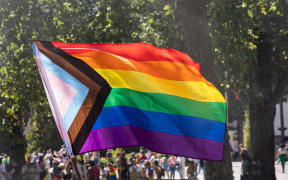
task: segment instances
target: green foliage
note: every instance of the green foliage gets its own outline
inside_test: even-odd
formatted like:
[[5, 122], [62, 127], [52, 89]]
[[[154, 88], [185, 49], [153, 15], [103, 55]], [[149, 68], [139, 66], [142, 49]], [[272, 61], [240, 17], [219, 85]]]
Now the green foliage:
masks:
[[244, 146], [248, 148], [249, 150], [250, 144], [250, 127], [249, 112], [247, 111], [245, 111], [245, 125], [243, 131], [243, 137], [244, 135], [243, 140], [243, 142]]
[[[65, 0], [61, 1], [53, 0], [28, 0], [24, 1], [14, 0], [1, 0], [0, 5], [0, 118], [0, 132], [8, 135], [12, 137], [9, 147], [16, 143], [25, 146], [28, 144], [28, 151], [37, 150], [43, 150], [49, 147], [57, 147], [59, 140], [59, 135], [55, 140], [56, 129], [36, 65], [33, 57], [31, 45], [31, 39], [54, 41], [86, 43], [112, 43], [147, 42], [153, 44], [159, 47], [181, 48], [182, 44], [174, 24], [173, 7], [173, 1], [137, 0]], [[24, 132], [26, 133], [26, 140], [18, 137]], [[19, 132], [15, 135], [15, 127]]]
[[[287, 86], [286, 80], [288, 65], [288, 3], [287, 1], [249, 0], [242, 0], [232, 1], [219, 0], [207, 2], [207, 4], [210, 20], [209, 24], [211, 35], [213, 42], [213, 50], [216, 63], [220, 69], [218, 72], [222, 80], [221, 84], [230, 84], [230, 91], [241, 91], [242, 96], [249, 100], [254, 100], [266, 98], [271, 98], [270, 102], [275, 103], [283, 93], [283, 87]], [[271, 52], [268, 57], [269, 61], [265, 63], [263, 57], [259, 58], [259, 44], [263, 43], [263, 38], [266, 38], [271, 45]], [[269, 53], [261, 51], [263, 53]]]
[[[209, 11], [211, 34], [213, 41], [215, 61], [223, 70], [221, 71], [224, 73], [228, 73], [225, 80], [225, 84], [230, 83], [232, 88], [240, 89], [244, 91], [250, 88], [251, 90], [251, 84], [249, 85], [249, 77], [257, 65], [257, 47], [256, 45], [260, 34], [265, 33], [270, 34], [273, 45], [273, 63], [271, 67], [271, 71], [275, 72], [275, 80], [287, 67], [288, 56], [287, 53], [288, 48], [287, 39], [288, 26], [287, 20], [288, 6], [285, 1], [249, 0], [226, 1], [222, 0], [215, 1], [210, 1], [208, 6]], [[260, 92], [255, 92], [257, 96], [261, 96]], [[226, 76], [222, 73], [221, 78]], [[275, 87], [276, 83], [272, 86]]]

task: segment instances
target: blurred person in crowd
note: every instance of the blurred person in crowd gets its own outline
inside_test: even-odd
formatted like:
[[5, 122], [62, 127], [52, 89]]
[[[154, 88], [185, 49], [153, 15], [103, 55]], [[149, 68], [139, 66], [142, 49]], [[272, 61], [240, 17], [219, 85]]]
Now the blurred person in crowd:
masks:
[[177, 158], [177, 170], [179, 174], [181, 179], [182, 179], [183, 175], [183, 170], [182, 172], [183, 168], [182, 170], [183, 166], [182, 161], [182, 157], [181, 156], [177, 156], [176, 160]]
[[50, 149], [49, 148], [46, 152], [46, 154], [44, 156], [45, 167], [46, 167], [48, 171], [50, 169], [52, 164], [53, 158], [52, 150]]
[[7, 178], [8, 180], [12, 180], [12, 177], [15, 176], [16, 172], [16, 166], [17, 168], [15, 161], [12, 159], [11, 158], [9, 165], [6, 166], [7, 174]]
[[83, 156], [84, 164], [87, 164], [90, 160], [90, 153], [85, 153]]
[[[189, 158], [187, 159], [189, 162], [192, 161], [194, 162], [194, 164], [196, 171], [196, 176], [198, 176], [198, 168], [201, 168], [199, 167], [200, 161], [201, 160]], [[199, 171], [200, 171], [200, 170], [199, 169]]]
[[5, 168], [8, 164], [9, 166], [10, 160], [10, 159], [7, 154], [4, 154], [4, 156], [2, 160], [2, 164], [4, 164]]
[[113, 164], [113, 161], [110, 161], [109, 164], [109, 180], [117, 180], [116, 175], [116, 169]]
[[135, 158], [131, 158], [130, 163], [131, 164], [129, 168], [130, 178], [132, 180], [136, 179], [140, 176], [138, 176], [137, 161]]
[[65, 167], [64, 163], [62, 163], [58, 166], [61, 168], [62, 168], [63, 176], [63, 180], [72, 180], [73, 176], [73, 172], [72, 163], [73, 162], [69, 161], [65, 164], [67, 165]]
[[252, 160], [248, 153], [247, 149], [245, 149], [243, 148], [240, 153], [241, 159], [242, 157], [241, 173], [242, 176], [246, 176], [250, 175], [250, 167]]
[[31, 162], [33, 165], [37, 164], [37, 163], [39, 156], [38, 152], [33, 152], [31, 155]]
[[136, 158], [136, 154], [133, 152], [131, 152], [131, 158], [137, 159]]
[[139, 157], [141, 160], [146, 160], [147, 158], [145, 154], [145, 152], [142, 148], [141, 150], [140, 148]]
[[40, 174], [40, 178], [41, 180], [45, 178], [43, 177], [45, 177], [47, 173], [45, 169], [44, 157], [42, 156], [40, 156], [37, 163], [38, 166], [41, 170]]
[[168, 162], [169, 167], [170, 171], [170, 175], [171, 179], [175, 179], [175, 173], [177, 165], [177, 160], [176, 156], [173, 155], [169, 157]]
[[137, 166], [136, 164], [137, 170], [137, 178], [141, 178], [140, 179], [145, 177], [145, 169], [146, 171], [145, 167], [144, 163], [145, 163], [143, 159], [142, 161], [139, 157], [137, 160], [136, 158], [136, 162]]
[[153, 163], [153, 168], [156, 174], [157, 179], [163, 179], [161, 178], [165, 175], [164, 170], [159, 164], [159, 161], [158, 160], [154, 160]]
[[156, 152], [152, 152], [150, 158], [149, 157], [150, 162], [153, 162], [156, 158], [157, 160], [157, 153]]
[[145, 155], [146, 159], [148, 159], [150, 162], [152, 155], [151, 151], [147, 150], [146, 151]]
[[[199, 160], [197, 164], [195, 165], [197, 165], [197, 169], [198, 169], [197, 175], [199, 175], [202, 169], [203, 173], [204, 173], [205, 173], [204, 171], [204, 160]], [[204, 174], [204, 178], [205, 176], [205, 174]]]
[[109, 172], [108, 168], [105, 167], [103, 162], [101, 162], [99, 167], [100, 171], [100, 180], [108, 180], [109, 176]]
[[278, 158], [280, 162], [282, 167], [282, 173], [285, 173], [285, 164], [287, 160], [287, 155], [288, 153], [286, 149], [284, 144], [282, 144], [281, 143], [280, 148], [277, 153], [276, 158], [277, 160]]
[[[77, 166], [80, 174], [82, 178], [82, 180], [87, 180], [88, 178], [88, 169], [86, 167], [83, 159], [79, 159], [81, 160], [77, 161]], [[70, 163], [72, 162], [70, 161], [69, 161]]]
[[99, 154], [98, 152], [93, 152], [92, 155], [91, 160], [94, 161], [95, 165], [97, 165], [97, 167], [100, 163], [100, 159]]
[[156, 160], [157, 160], [160, 166], [163, 167], [163, 165], [161, 159], [161, 154], [159, 153], [157, 153], [155, 161]]
[[7, 174], [5, 166], [2, 162], [2, 158], [0, 158], [0, 180], [6, 180]]
[[280, 147], [277, 143], [275, 146], [275, 152], [279, 152], [277, 151], [281, 148]]
[[126, 158], [124, 153], [122, 153], [120, 159], [120, 169], [119, 173], [120, 172], [119, 176], [119, 180], [129, 180], [130, 178], [129, 169]]
[[146, 176], [145, 177], [149, 179], [153, 179], [154, 175], [154, 171], [151, 165], [150, 161], [146, 160], [145, 163], [146, 172], [145, 173]]
[[[76, 165], [79, 173], [82, 178], [83, 178], [84, 174], [84, 169], [87, 169], [88, 172], [88, 169], [86, 168], [82, 169], [82, 161], [80, 158], [79, 161], [77, 157]], [[90, 161], [88, 161], [87, 164], [88, 164], [88, 168], [90, 168]], [[76, 176], [76, 171], [75, 172], [74, 170], [73, 175]]]
[[242, 152], [240, 151], [246, 150], [247, 152], [247, 148], [242, 144], [239, 144], [240, 153]]
[[110, 150], [109, 148], [106, 153], [106, 159], [109, 161], [107, 162], [113, 161], [112, 152], [111, 148]]
[[89, 164], [90, 167], [88, 167], [89, 180], [100, 180], [100, 171], [98, 167], [96, 166], [94, 161], [90, 161]]
[[58, 153], [55, 149], [53, 152], [53, 157], [58, 157], [59, 155], [59, 151]]
[[63, 151], [60, 155], [61, 162], [65, 163], [67, 161], [68, 157], [67, 152], [65, 151]]
[[122, 152], [120, 151], [118, 151], [116, 155], [116, 174], [117, 178], [121, 179], [120, 178], [121, 171], [120, 173], [121, 170], [121, 166], [120, 168], [121, 164], [120, 160], [121, 158]]
[[31, 174], [31, 180], [40, 180], [40, 177], [41, 169], [37, 164], [37, 163], [33, 164], [32, 165], [31, 172], [32, 176]]
[[64, 144], [61, 146], [61, 150], [60, 148], [59, 153], [67, 152], [66, 149], [65, 145]]
[[186, 171], [186, 173], [189, 180], [196, 180], [197, 176], [196, 173], [197, 175], [197, 167], [194, 161], [192, 160], [191, 159], [188, 163], [187, 173]]
[[161, 159], [162, 163], [162, 166], [164, 170], [165, 174], [164, 177], [165, 175], [169, 178], [168, 179], [170, 178], [169, 171], [168, 158], [170, 157], [168, 155], [164, 155], [166, 156]]
[[140, 168], [138, 169], [139, 175], [140, 180], [141, 179], [146, 178], [146, 169], [145, 165], [146, 161], [142, 159], [139, 159], [139, 164], [137, 166]]
[[52, 168], [49, 169], [49, 175], [48, 180], [61, 180], [63, 174], [62, 169], [60, 166], [59, 168], [60, 162], [56, 160], [53, 160], [52, 164]]
[[32, 166], [30, 157], [28, 157], [26, 161], [26, 164], [22, 167], [21, 171], [21, 175], [23, 180], [29, 180], [33, 179], [33, 166]]

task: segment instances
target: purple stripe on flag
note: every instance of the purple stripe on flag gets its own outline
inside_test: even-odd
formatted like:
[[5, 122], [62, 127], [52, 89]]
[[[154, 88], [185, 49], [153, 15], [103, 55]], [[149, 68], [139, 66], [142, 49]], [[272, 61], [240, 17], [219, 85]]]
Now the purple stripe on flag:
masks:
[[215, 142], [215, 141], [178, 135], [174, 135], [172, 134], [159, 132], [149, 131], [129, 125], [126, 126], [110, 127], [94, 130], [91, 131], [85, 143], [80, 152], [81, 154], [84, 153], [97, 150], [101, 150], [119, 147], [123, 147], [136, 146], [140, 145], [152, 151], [167, 154], [172, 154], [199, 159], [209, 160], [213, 160], [217, 161], [222, 160], [223, 156], [223, 143]]

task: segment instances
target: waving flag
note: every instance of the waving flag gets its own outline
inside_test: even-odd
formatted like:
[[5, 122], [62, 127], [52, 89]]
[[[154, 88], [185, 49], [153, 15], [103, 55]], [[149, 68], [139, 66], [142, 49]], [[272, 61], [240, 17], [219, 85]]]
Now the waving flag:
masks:
[[225, 100], [219, 91], [201, 75], [199, 63], [193, 61], [185, 53], [172, 49], [161, 49], [145, 43], [117, 44], [84, 44], [35, 41], [33, 47], [38, 67], [54, 117], [56, 124], [69, 152], [74, 155], [92, 151], [118, 147], [136, 146], [140, 145], [153, 151], [168, 154], [173, 154], [200, 159], [213, 160], [221, 160], [223, 156], [224, 138], [226, 126], [226, 105]]

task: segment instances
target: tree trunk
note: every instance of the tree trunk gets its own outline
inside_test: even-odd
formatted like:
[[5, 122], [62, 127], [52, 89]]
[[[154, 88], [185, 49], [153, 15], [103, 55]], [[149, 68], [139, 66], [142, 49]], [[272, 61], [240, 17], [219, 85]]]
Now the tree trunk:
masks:
[[250, 141], [251, 149], [250, 147], [252, 159], [261, 162], [261, 166], [262, 178], [264, 180], [276, 180], [275, 173], [274, 160], [275, 162], [274, 153], [275, 153], [274, 146], [274, 122], [273, 120], [275, 116], [276, 108], [267, 106], [261, 107], [262, 102], [255, 101], [250, 103]]
[[[200, 61], [201, 65], [201, 72], [207, 80], [211, 82], [216, 86], [219, 84], [217, 78], [213, 61], [211, 42], [208, 31], [208, 18], [206, 12], [205, 1], [201, 0], [177, 0], [176, 3], [175, 15], [177, 24], [185, 40], [185, 45], [187, 49], [187, 52], [193, 60]], [[224, 160], [221, 162], [205, 162], [205, 172], [206, 180], [221, 180], [219, 179], [231, 180], [233, 179], [232, 170], [231, 157], [229, 147], [229, 139], [226, 131], [225, 147], [224, 152]]]
[[230, 150], [229, 141], [229, 137], [226, 130], [225, 144], [224, 149], [224, 157], [223, 162], [213, 162], [205, 161], [204, 169], [205, 171], [205, 180], [221, 180], [219, 179], [228, 180], [233, 180], [233, 176], [232, 167]]
[[261, 162], [262, 168], [261, 166], [262, 178], [264, 180], [276, 180], [275, 173], [274, 161], [275, 157], [274, 140], [274, 119], [276, 110], [275, 105], [277, 104], [271, 103], [272, 99], [272, 91], [273, 71], [271, 70], [272, 64], [272, 48], [273, 50], [271, 33], [267, 32], [260, 32], [258, 41], [256, 42], [257, 48], [257, 57], [256, 72], [254, 68], [254, 70], [251, 77], [252, 81], [251, 85], [251, 91], [252, 95], [249, 103], [250, 123], [250, 144], [251, 146], [250, 151], [253, 159]]
[[23, 128], [20, 126], [21, 118], [17, 119], [13, 119], [15, 124], [13, 127], [13, 134], [10, 135], [11, 144], [10, 151], [11, 162], [15, 162], [16, 166], [16, 171], [14, 176], [13, 179], [21, 179], [21, 169], [22, 167], [25, 163], [25, 155], [26, 143], [25, 138], [23, 134]]

